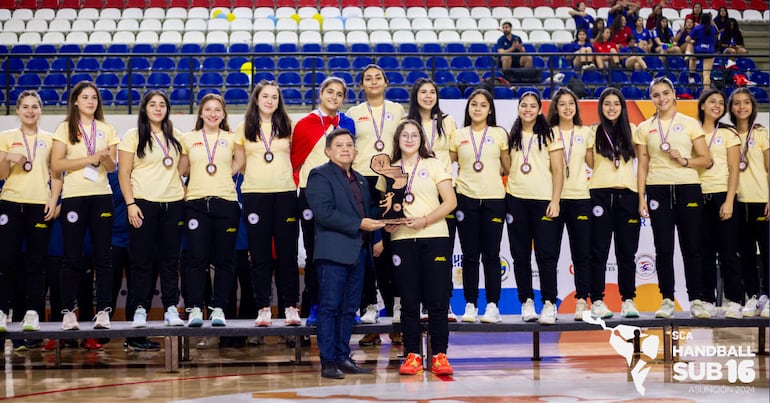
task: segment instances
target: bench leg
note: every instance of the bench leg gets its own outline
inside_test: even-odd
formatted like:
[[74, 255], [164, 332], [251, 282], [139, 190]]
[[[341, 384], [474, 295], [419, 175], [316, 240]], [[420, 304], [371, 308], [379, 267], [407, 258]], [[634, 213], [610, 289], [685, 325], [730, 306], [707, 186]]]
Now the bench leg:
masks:
[[542, 358], [540, 354], [540, 332], [533, 332], [533, 353], [532, 360], [535, 361], [541, 361]]
[[294, 336], [294, 364], [296, 365], [301, 364], [302, 352], [302, 336]]
[[61, 349], [60, 340], [55, 340], [54, 346], [54, 367], [58, 369], [59, 368], [61, 368]]
[[425, 342], [425, 354], [426, 352], [425, 358], [425, 366], [429, 372], [431, 370], [432, 362], [432, 358], [433, 356], [431, 346], [431, 340], [430, 333], [428, 332], [422, 332]]
[[189, 336], [182, 336], [181, 339], [182, 348], [181, 349], [181, 361], [187, 362], [191, 361], [190, 358], [190, 341]]
[[673, 327], [663, 326], [663, 333], [662, 335], [663, 339], [664, 359], [664, 363], [669, 363], [673, 361], [672, 357], [671, 332], [673, 329]]
[[177, 337], [169, 336], [164, 337], [165, 351], [165, 371], [170, 373], [174, 373], [178, 372], [179, 366], [179, 340]]
[[766, 340], [766, 336], [765, 333], [767, 328], [765, 327], [759, 327], [758, 330], [758, 344], [757, 355], [768, 355], [768, 353], [765, 349]]

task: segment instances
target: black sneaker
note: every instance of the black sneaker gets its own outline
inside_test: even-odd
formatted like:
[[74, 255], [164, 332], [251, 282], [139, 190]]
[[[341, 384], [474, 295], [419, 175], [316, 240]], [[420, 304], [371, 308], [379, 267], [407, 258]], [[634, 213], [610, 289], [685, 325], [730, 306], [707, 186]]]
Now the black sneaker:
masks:
[[[149, 341], [145, 338], [127, 338], [124, 343], [124, 347], [132, 351], [146, 351], [151, 350], [151, 346], [149, 346]], [[158, 347], [159, 350], [159, 344]], [[156, 344], [158, 343], [153, 343]]]

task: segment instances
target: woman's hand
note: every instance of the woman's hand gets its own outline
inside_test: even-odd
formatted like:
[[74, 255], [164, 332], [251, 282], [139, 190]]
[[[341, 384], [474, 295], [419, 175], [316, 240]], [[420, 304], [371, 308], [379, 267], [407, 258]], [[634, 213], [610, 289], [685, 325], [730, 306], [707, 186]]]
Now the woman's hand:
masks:
[[139, 206], [135, 204], [130, 204], [132, 205], [127, 206], [127, 214], [129, 223], [135, 228], [141, 228], [143, 221], [143, 214]]
[[548, 205], [546, 211], [546, 216], [550, 218], [555, 218], [559, 216], [560, 212], [560, 206], [558, 202], [551, 201]]

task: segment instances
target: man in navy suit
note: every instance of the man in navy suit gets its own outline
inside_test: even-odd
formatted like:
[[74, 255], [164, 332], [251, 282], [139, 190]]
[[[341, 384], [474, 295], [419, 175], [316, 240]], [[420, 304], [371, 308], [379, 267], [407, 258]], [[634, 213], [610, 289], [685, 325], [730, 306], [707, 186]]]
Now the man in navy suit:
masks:
[[317, 331], [322, 368], [321, 377], [343, 380], [345, 373], [361, 374], [372, 373], [371, 369], [362, 368], [351, 359], [349, 345], [355, 314], [361, 299], [365, 263], [366, 259], [371, 259], [370, 232], [384, 227], [384, 223], [370, 218], [367, 209], [371, 204], [371, 198], [365, 178], [351, 168], [356, 154], [354, 136], [346, 129], [338, 128], [326, 137], [325, 152], [331, 161], [310, 171], [306, 191], [308, 203], [313, 212], [316, 226], [315, 235], [315, 247], [313, 259], [316, 265], [319, 285], [319, 301]]

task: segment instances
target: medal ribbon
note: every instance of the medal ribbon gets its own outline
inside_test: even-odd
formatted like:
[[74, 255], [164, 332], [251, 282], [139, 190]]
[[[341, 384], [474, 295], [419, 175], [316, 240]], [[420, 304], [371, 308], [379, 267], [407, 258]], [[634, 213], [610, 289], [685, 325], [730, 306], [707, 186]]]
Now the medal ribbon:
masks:
[[162, 151], [164, 155], [164, 159], [169, 157], [169, 147], [168, 140], [166, 140], [166, 143], [164, 147], [164, 145], [154, 131], [151, 133], [154, 138], [159, 146], [160, 146]]
[[675, 112], [670, 121], [666, 130], [665, 135], [663, 133], [660, 117], [657, 117], [658, 132], [661, 139], [661, 144], [666, 143], [668, 138], [671, 127], [675, 119], [677, 112]]
[[261, 121], [258, 127], [260, 139], [261, 139], [265, 146], [266, 151], [265, 155], [266, 154], [270, 153], [270, 149], [272, 141], [274, 137], [274, 129], [271, 124], [271, 130], [269, 142], [265, 139], [265, 137], [261, 128]]
[[560, 139], [563, 145], [565, 145], [563, 153], [564, 154], [565, 166], [569, 167], [569, 161], [570, 161], [573, 148], [574, 134], [574, 126], [570, 134], [570, 139], [569, 150], [567, 150], [563, 135], [561, 128], [559, 128]]
[[38, 129], [36, 126], [35, 133], [35, 139], [33, 143], [33, 148], [31, 153], [30, 150], [26, 137], [26, 136], [21, 128], [20, 129], [25, 147], [26, 148], [27, 160], [32, 163], [34, 160], [36, 156], [37, 144], [38, 133]]
[[384, 124], [386, 112], [386, 106], [383, 102], [382, 109], [382, 114], [381, 118], [380, 127], [378, 128], [374, 118], [373, 112], [371, 106], [367, 101], [366, 105], [369, 113], [372, 119], [372, 122], [376, 137], [377, 141], [381, 141], [382, 133], [384, 130]]
[[528, 158], [530, 153], [533, 140], [535, 136], [534, 132], [533, 134], [530, 138], [526, 153], [524, 150], [524, 147], [522, 147], [522, 150], [521, 150], [524, 156], [524, 164], [528, 164]]
[[217, 132], [217, 136], [213, 149], [210, 150], [209, 145], [206, 134], [203, 128], [202, 127], [201, 131], [203, 135], [204, 144], [206, 149], [207, 156], [209, 164], [213, 164], [214, 159], [217, 148], [219, 141], [220, 133], [219, 129]]
[[477, 147], [474, 139], [473, 132], [472, 128], [469, 128], [470, 139], [474, 150], [475, 162], [479, 162], [481, 158], [482, 151], [485, 143], [485, 140], [489, 126], [487, 125], [484, 130], [480, 143], [481, 144]]
[[[411, 190], [416, 171], [418, 166], [421, 159], [419, 155], [418, 155], [417, 159], [413, 168], [410, 175], [409, 176], [405, 192], [407, 194], [411, 193]], [[403, 160], [402, 162], [402, 173], [403, 171]]]
[[[319, 116], [324, 134], [324, 135], [330, 131], [326, 127], [326, 122], [325, 117], [323, 113], [320, 109], [313, 111]], [[337, 112], [334, 117], [329, 116], [331, 131], [337, 128], [339, 124], [339, 112]]]
[[612, 149], [614, 159], [617, 159], [618, 150], [616, 148], [611, 138], [603, 126], [602, 125], [602, 130], [604, 134]]
[[710, 150], [716, 136], [718, 128], [718, 124], [715, 124], [715, 127], [713, 131], [712, 136], [708, 144], [708, 149]]
[[436, 117], [436, 118], [431, 120], [432, 124], [432, 132], [431, 139], [429, 145], [429, 151], [431, 151], [432, 152], [438, 130], [437, 126], [438, 122], [438, 118]]
[[752, 127], [749, 131], [747, 135], [743, 149], [740, 154], [740, 162], [748, 161], [747, 160], [747, 156], [749, 144], [751, 139], [751, 135], [754, 127]]
[[87, 155], [90, 156], [94, 155], [96, 151], [96, 120], [93, 120], [91, 127], [91, 137], [89, 138], [82, 124], [82, 122], [78, 121], [78, 124], [83, 134], [84, 143], [86, 147]]

